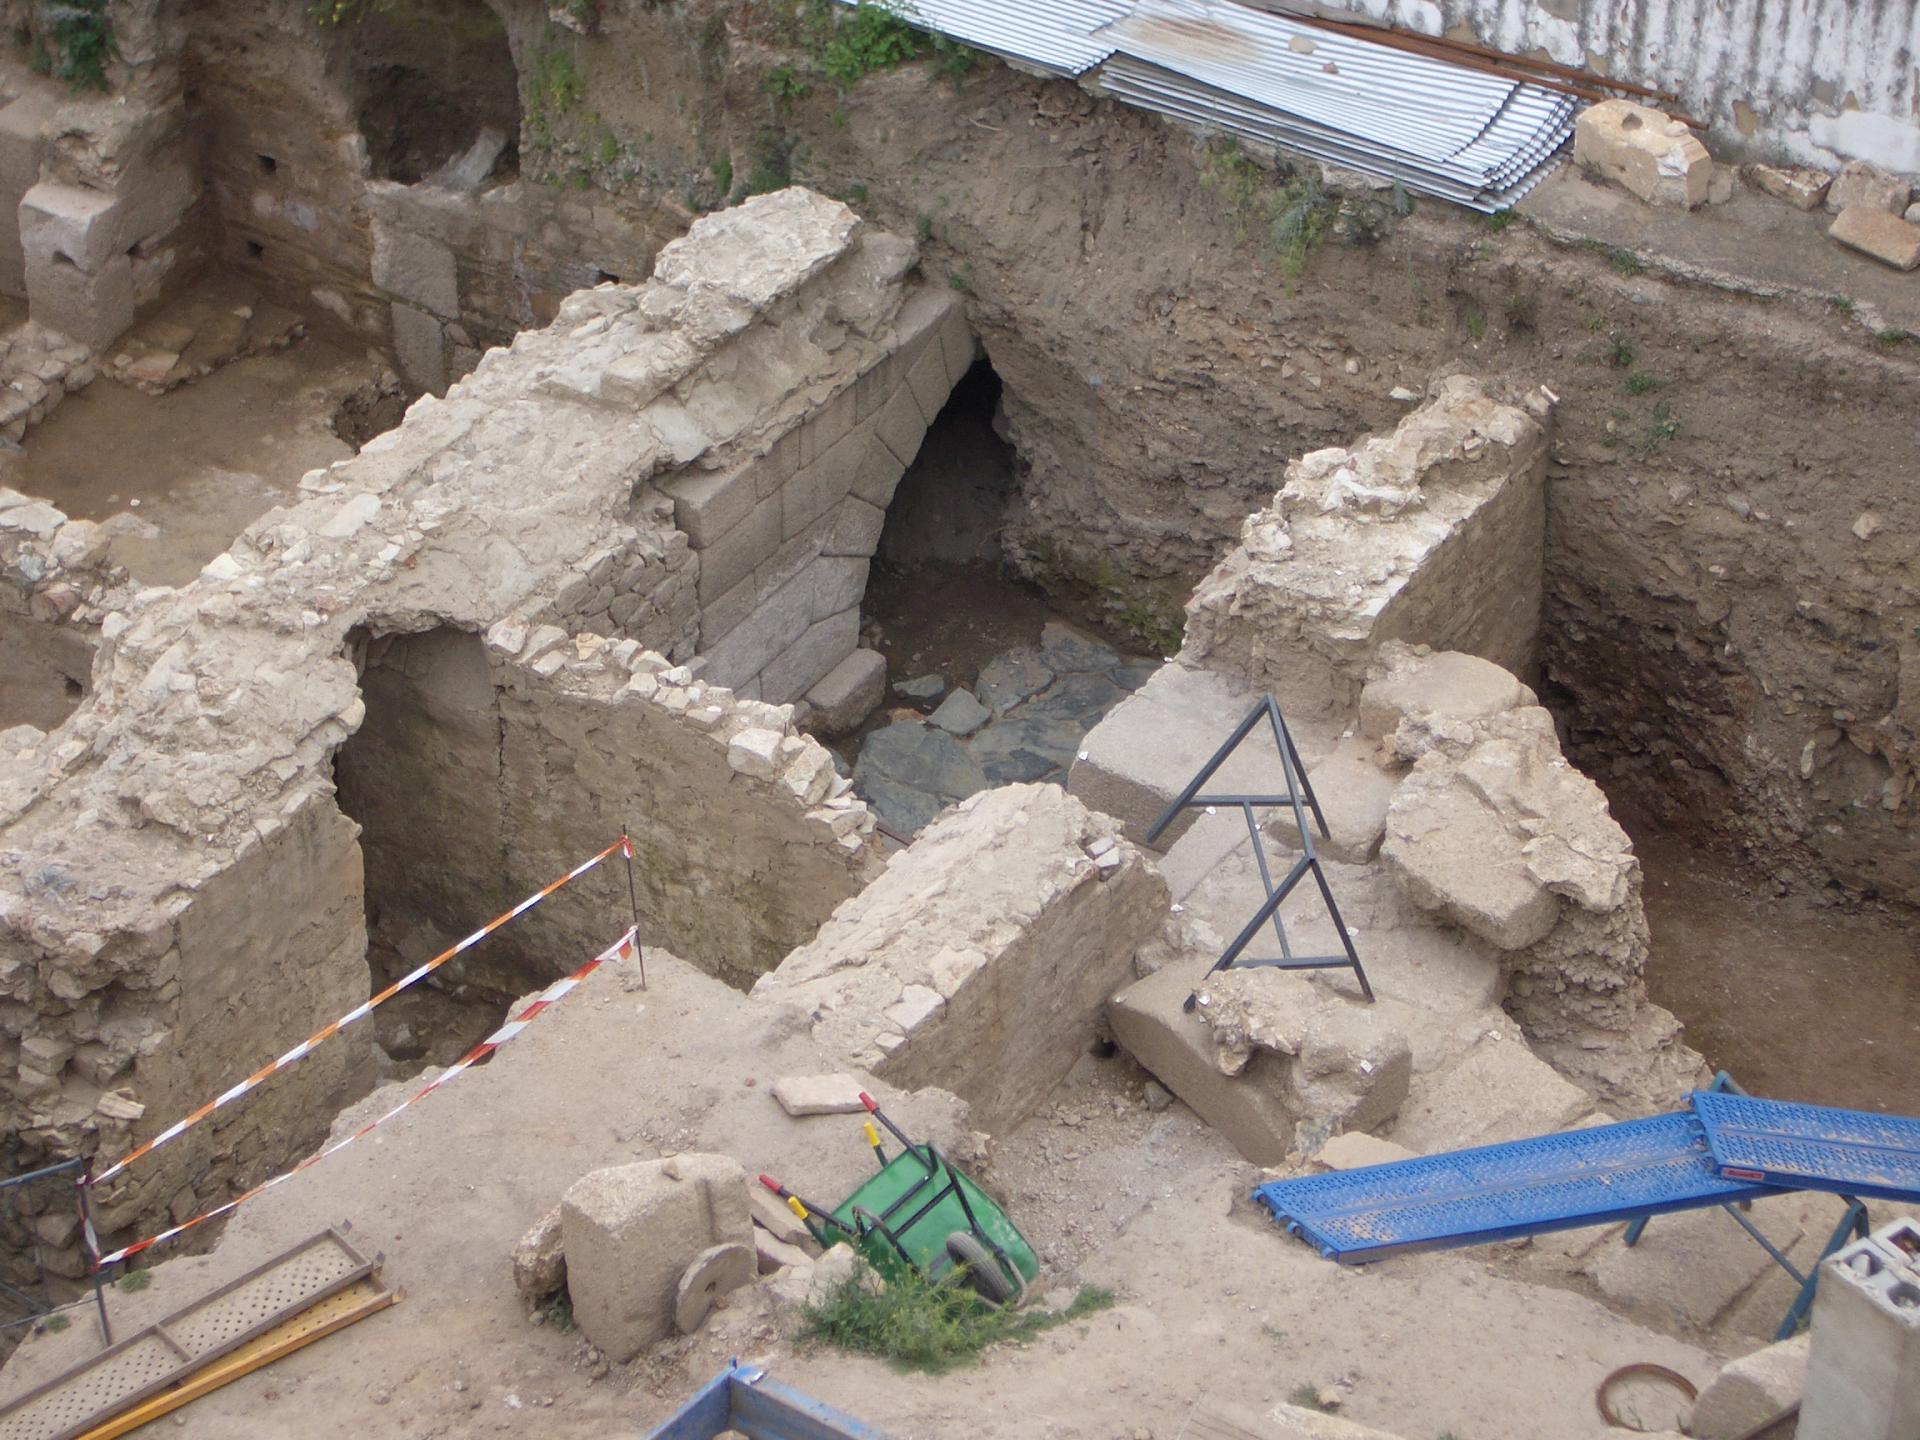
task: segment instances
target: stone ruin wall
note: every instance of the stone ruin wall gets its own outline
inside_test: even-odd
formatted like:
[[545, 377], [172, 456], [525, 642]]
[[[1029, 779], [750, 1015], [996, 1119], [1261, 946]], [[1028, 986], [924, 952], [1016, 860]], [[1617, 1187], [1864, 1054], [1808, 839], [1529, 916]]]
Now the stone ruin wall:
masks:
[[[314, 25], [300, 0], [173, 10], [154, 0], [115, 5], [124, 96], [141, 134], [169, 134], [184, 88], [203, 197], [172, 226], [136, 238], [132, 268], [155, 276], [209, 253], [298, 310], [327, 312], [360, 338], [404, 349], [412, 382], [430, 389], [463, 371], [484, 344], [550, 316], [564, 294], [606, 273], [633, 280], [728, 176], [753, 174], [771, 134], [799, 176], [902, 230], [927, 217], [930, 267], [953, 277], [1005, 388], [1002, 411], [1021, 462], [1007, 549], [1029, 576], [1070, 590], [1170, 650], [1188, 588], [1230, 545], [1279, 462], [1399, 418], [1392, 397], [1460, 364], [1541, 376], [1565, 401], [1550, 463], [1545, 659], [1553, 703], [1586, 761], [1638, 809], [1777, 870], [1779, 882], [1906, 899], [1920, 894], [1920, 853], [1910, 835], [1917, 747], [1907, 635], [1915, 626], [1913, 497], [1899, 479], [1920, 465], [1920, 434], [1885, 422], [1886, 397], [1913, 383], [1912, 349], [1875, 346], [1873, 316], [1838, 314], [1825, 292], [1745, 294], [1725, 278], [1625, 276], [1516, 227], [1494, 240], [1439, 207], [1422, 207], [1376, 246], [1322, 246], [1305, 285], [1281, 285], [1249, 248], [1203, 143], [1075, 90], [989, 65], [953, 88], [916, 66], [866, 79], [847, 97], [828, 84], [769, 108], [768, 72], [809, 62], [771, 19], [708, 0], [663, 7], [608, 4], [582, 35], [518, 0], [489, 8], [519, 77], [521, 178], [471, 191], [377, 179], [360, 108], [367, 90], [354, 36]], [[18, 196], [77, 155], [114, 197], [106, 122], [83, 122], [50, 158], [28, 76], [6, 109], [21, 137], [4, 182]], [[1701, 73], [1743, 137], [1742, 103], [1767, 125], [1814, 123], [1779, 110], [1784, 87], [1841, 84], [1828, 54], [1800, 78]], [[552, 55], [572, 64], [578, 99], [557, 108], [535, 82]], [[1658, 381], [1654, 398], [1623, 408], [1611, 352]], [[1566, 27], [1543, 11], [1523, 18], [1527, 37], [1561, 46]], [[1654, 444], [1631, 432], [1654, 404], [1678, 424]], [[59, 126], [83, 114], [62, 91]], [[1601, 50], [1640, 43], [1607, 30]]]
[[[1538, 646], [1544, 553], [1547, 428], [1516, 407], [1497, 403], [1469, 377], [1452, 375], [1435, 387], [1435, 396], [1385, 436], [1313, 452], [1290, 463], [1270, 506], [1254, 511], [1243, 524], [1241, 541], [1202, 582], [1188, 602], [1182, 662], [1236, 673], [1251, 690], [1277, 693], [1288, 712], [1352, 711], [1380, 646], [1395, 640], [1479, 655], [1524, 677], [1532, 675]], [[1551, 404], [1536, 391], [1530, 406], [1544, 420]]]
[[1284, 712], [1340, 728], [1392, 775], [1380, 853], [1407, 899], [1440, 922], [1465, 929], [1501, 951], [1506, 1005], [1546, 1056], [1609, 1103], [1643, 1085], [1650, 1056], [1684, 1067], [1698, 1058], [1676, 1046], [1677, 1022], [1648, 1001], [1642, 972], [1651, 951], [1638, 862], [1602, 791], [1564, 758], [1552, 718], [1516, 675], [1536, 652], [1542, 556], [1543, 482], [1554, 404], [1537, 388], [1518, 405], [1501, 402], [1486, 383], [1452, 375], [1392, 432], [1348, 449], [1316, 451], [1291, 464], [1271, 506], [1248, 516], [1242, 541], [1195, 589], [1180, 665], [1221, 671], [1252, 693], [1274, 693]]
[[[912, 246], [864, 229], [842, 205], [792, 191], [717, 216], [670, 249], [646, 288], [605, 287], [576, 296], [549, 330], [527, 333], [355, 457], [305, 477], [300, 503], [267, 513], [187, 588], [136, 590], [105, 616], [91, 694], [57, 731], [9, 731], [0, 837], [0, 1029], [10, 1170], [60, 1155], [111, 1152], [230, 1081], [238, 1066], [279, 1052], [368, 994], [366, 899], [418, 911], [418, 944], [440, 923], [464, 929], [633, 826], [646, 938], [742, 983], [802, 940], [876, 868], [872, 822], [818, 745], [795, 732], [792, 709], [737, 696], [647, 644], [693, 643], [698, 630], [657, 611], [632, 634], [574, 634], [539, 620], [615, 547], [659, 588], [698, 570], [701, 558], [667, 522], [676, 502], [660, 487], [710, 451], [720, 472], [772, 448], [813, 408], [879, 369], [906, 392], [922, 354], [943, 356], [938, 310], [913, 309]], [[109, 1235], [216, 1202], [300, 1153], [365, 1077], [365, 1038], [350, 1031], [218, 1123], [204, 1126], [96, 1196]], [[603, 945], [626, 921], [619, 886], [614, 896], [569, 912], [557, 902], [526, 935], [536, 979]], [[491, 770], [441, 767], [400, 786], [415, 756], [439, 763], [458, 719], [421, 701], [451, 689], [495, 740]], [[424, 860], [445, 860], [474, 887], [463, 902], [420, 881]], [[705, 406], [716, 376], [787, 375], [789, 387], [732, 385], [731, 408]], [[456, 860], [433, 846], [511, 832], [512, 859], [483, 844]], [[336, 761], [343, 798], [360, 786], [366, 840], [335, 800]], [[437, 836], [423, 814], [466, 831]]]

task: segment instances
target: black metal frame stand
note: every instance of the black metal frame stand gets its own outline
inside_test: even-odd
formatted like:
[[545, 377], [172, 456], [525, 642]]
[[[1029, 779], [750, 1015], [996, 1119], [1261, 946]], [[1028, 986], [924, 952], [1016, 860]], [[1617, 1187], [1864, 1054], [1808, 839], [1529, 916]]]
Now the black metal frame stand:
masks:
[[[1145, 836], [1150, 845], [1183, 809], [1237, 806], [1243, 813], [1267, 899], [1209, 970], [1208, 975], [1236, 966], [1276, 968], [1290, 970], [1351, 969], [1368, 1003], [1376, 998], [1322, 869], [1306, 817], [1309, 809], [1323, 837], [1330, 838], [1325, 819], [1289, 730], [1274, 698], [1270, 695], [1256, 704]], [[1268, 722], [1281, 763], [1288, 791], [1279, 795], [1203, 795], [1202, 787], [1264, 720]], [[1311, 873], [1345, 951], [1341, 955], [1295, 956], [1278, 911], [1302, 879]], [[1301, 855], [1276, 886], [1254, 809], [1284, 807], [1290, 808], [1300, 837]], [[1240, 958], [1262, 927], [1271, 922], [1281, 951], [1279, 958]], [[1198, 993], [1189, 996], [1183, 1009], [1193, 1010]]]

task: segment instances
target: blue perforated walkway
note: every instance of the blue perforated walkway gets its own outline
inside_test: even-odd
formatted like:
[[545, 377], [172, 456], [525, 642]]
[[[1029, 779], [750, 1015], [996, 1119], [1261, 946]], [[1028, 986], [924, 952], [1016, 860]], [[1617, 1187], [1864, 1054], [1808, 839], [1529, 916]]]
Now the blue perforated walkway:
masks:
[[1775, 1101], [1724, 1093], [1699, 1092], [1690, 1100], [1702, 1123], [1714, 1163], [1722, 1175], [1790, 1190], [1809, 1189], [1910, 1201], [1920, 1199], [1920, 1119]]
[[1342, 1263], [1363, 1263], [1406, 1251], [1462, 1246], [1667, 1212], [1715, 1205], [1770, 1192], [1766, 1186], [1724, 1179], [1715, 1174], [1702, 1127], [1691, 1112], [1680, 1113], [1329, 1174], [1271, 1182], [1255, 1189], [1254, 1196], [1281, 1222]]
[[1815, 1189], [1920, 1202], [1920, 1120], [1766, 1100], [1728, 1093], [1697, 1092], [1685, 1112], [1353, 1170], [1266, 1183], [1253, 1192], [1277, 1220], [1341, 1263], [1362, 1263], [1409, 1251], [1456, 1247], [1710, 1206], [1793, 1190]]

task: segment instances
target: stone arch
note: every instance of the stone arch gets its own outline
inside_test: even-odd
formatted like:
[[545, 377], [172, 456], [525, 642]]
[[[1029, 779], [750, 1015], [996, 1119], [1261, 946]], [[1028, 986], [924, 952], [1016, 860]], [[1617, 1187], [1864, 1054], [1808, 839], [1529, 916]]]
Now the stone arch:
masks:
[[682, 471], [663, 483], [675, 502], [675, 523], [698, 556], [698, 643], [708, 680], [775, 705], [812, 697], [830, 675], [840, 687], [854, 677], [836, 674], [851, 661], [870, 687], [884, 678], [884, 664], [876, 653], [859, 650], [860, 609], [872, 560], [898, 485], [954, 390], [981, 354], [957, 297], [928, 289], [913, 294], [899, 312], [891, 346], [857, 378], [806, 412], [761, 454], [724, 472]]

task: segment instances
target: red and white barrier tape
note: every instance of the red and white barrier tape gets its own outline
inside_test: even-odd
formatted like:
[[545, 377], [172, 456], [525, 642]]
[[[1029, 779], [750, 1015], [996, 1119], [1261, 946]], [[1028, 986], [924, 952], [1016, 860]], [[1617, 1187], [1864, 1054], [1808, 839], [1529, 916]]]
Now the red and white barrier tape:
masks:
[[84, 1236], [89, 1252], [96, 1256], [90, 1266], [96, 1272], [171, 1240], [208, 1221], [223, 1216], [270, 1189], [324, 1161], [441, 1088], [519, 1035], [533, 1020], [566, 996], [602, 965], [633, 955], [637, 942], [637, 929], [630, 928], [612, 945], [571, 974], [551, 984], [529, 1004], [424, 1088], [383, 1114], [348, 1135], [231, 1200], [165, 1230], [104, 1255], [99, 1254], [98, 1239], [89, 1221]]
[[173, 1140], [220, 1109], [249, 1093], [270, 1077], [300, 1061], [318, 1045], [370, 1014], [373, 1010], [471, 948], [504, 925], [531, 910], [550, 895], [590, 871], [617, 852], [632, 860], [631, 841], [624, 835], [607, 848], [384, 989], [182, 1119], [150, 1138], [99, 1173], [80, 1182], [96, 1187]]

